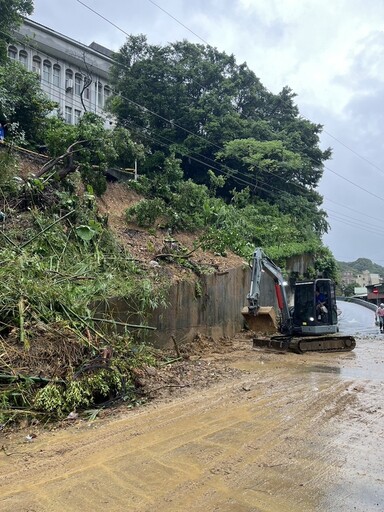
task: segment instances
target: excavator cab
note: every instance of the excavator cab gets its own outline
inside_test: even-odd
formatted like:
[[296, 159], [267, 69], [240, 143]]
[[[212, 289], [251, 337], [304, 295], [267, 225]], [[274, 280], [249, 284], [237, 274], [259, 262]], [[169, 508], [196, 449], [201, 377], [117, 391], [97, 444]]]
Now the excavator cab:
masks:
[[333, 282], [329, 279], [317, 279], [313, 281], [296, 282], [294, 296], [294, 305], [292, 322], [293, 326], [293, 333], [301, 335], [309, 335], [330, 334], [338, 332], [337, 311], [335, 290]]

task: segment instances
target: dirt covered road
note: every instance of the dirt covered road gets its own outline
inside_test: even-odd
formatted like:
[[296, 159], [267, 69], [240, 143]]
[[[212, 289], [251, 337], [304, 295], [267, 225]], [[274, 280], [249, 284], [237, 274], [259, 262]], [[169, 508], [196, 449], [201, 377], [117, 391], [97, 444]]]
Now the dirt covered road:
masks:
[[3, 437], [0, 455], [0, 510], [7, 512], [135, 511], [142, 512], [308, 512], [316, 511], [365, 512], [384, 510], [384, 337], [373, 336], [357, 340], [357, 348], [352, 353], [298, 355], [291, 353], [282, 354], [253, 349], [250, 338], [240, 336], [234, 341], [233, 350], [206, 356], [200, 360], [212, 368], [212, 374], [221, 366], [229, 369], [227, 377], [205, 388], [175, 388], [173, 399], [158, 400], [138, 409], [120, 411], [118, 415], [93, 422], [78, 421], [66, 429], [41, 433], [29, 443], [21, 432]]

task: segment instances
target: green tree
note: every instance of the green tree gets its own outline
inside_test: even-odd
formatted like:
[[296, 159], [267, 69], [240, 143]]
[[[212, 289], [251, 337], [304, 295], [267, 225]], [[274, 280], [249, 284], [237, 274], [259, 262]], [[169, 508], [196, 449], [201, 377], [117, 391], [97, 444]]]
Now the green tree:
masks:
[[[251, 114], [258, 110], [257, 120], [260, 121], [260, 115], [266, 115], [264, 107], [268, 93], [254, 74], [244, 65], [238, 66], [233, 55], [227, 55], [214, 48], [182, 41], [162, 47], [148, 44], [145, 36], [130, 36], [116, 58], [118, 62], [112, 70], [112, 81], [115, 89], [120, 93], [111, 103], [111, 109], [122, 123], [127, 123], [155, 150], [167, 153], [167, 146], [173, 145], [170, 152], [177, 150], [183, 157], [182, 165], [186, 178], [191, 177], [195, 180], [209, 184], [206, 163], [215, 159], [215, 153], [223, 141], [231, 140], [235, 134], [243, 136], [251, 136], [253, 128], [248, 121], [252, 119]], [[267, 124], [260, 123], [254, 131], [266, 135], [268, 131]], [[146, 138], [149, 133], [153, 139]]]
[[347, 284], [343, 290], [344, 295], [347, 297], [353, 296], [355, 293], [354, 294], [354, 289], [357, 287], [359, 287], [358, 283], [354, 282], [354, 283]]
[[41, 142], [42, 132], [46, 122], [47, 116], [54, 108], [56, 104], [50, 100], [41, 89], [40, 83], [36, 74], [27, 71], [22, 65], [17, 62], [8, 61], [5, 65], [0, 66], [0, 122], [7, 122], [12, 132], [24, 135], [26, 140], [30, 143], [37, 143]]
[[6, 62], [7, 54], [7, 44], [12, 41], [12, 31], [22, 24], [22, 16], [31, 15], [34, 9], [33, 0], [0, 0], [0, 65]]
[[[138, 138], [146, 144], [152, 154], [160, 152], [166, 156], [174, 152], [182, 159], [181, 165], [186, 179], [191, 178], [196, 182], [210, 185], [209, 168], [218, 167], [227, 175], [226, 185], [217, 192], [228, 201], [231, 197], [231, 190], [254, 186], [256, 168], [262, 167], [262, 176], [256, 177], [266, 185], [269, 180], [291, 194], [298, 195], [304, 193], [296, 188], [296, 184], [314, 189], [321, 178], [323, 162], [331, 153], [319, 149], [319, 135], [321, 127], [301, 118], [294, 102], [295, 95], [287, 86], [277, 95], [270, 93], [246, 63], [237, 64], [234, 57], [209, 46], [182, 41], [162, 46], [149, 44], [144, 35], [130, 36], [117, 55], [111, 78], [114, 88], [118, 93], [110, 103], [110, 109], [117, 117], [120, 123], [130, 127]], [[229, 153], [228, 145], [233, 144], [235, 140], [250, 140], [241, 144], [259, 145], [256, 151], [251, 148], [248, 156], [256, 156], [256, 162], [242, 162], [241, 169], [232, 172], [240, 159]], [[272, 172], [276, 173], [280, 178], [272, 177]], [[283, 184], [287, 180], [288, 188]], [[253, 170], [248, 169], [251, 163]]]
[[231, 176], [235, 180], [245, 180], [252, 185], [252, 196], [266, 200], [271, 203], [279, 205], [281, 212], [292, 216], [303, 231], [313, 231], [320, 236], [327, 231], [326, 213], [319, 208], [322, 202], [322, 197], [314, 190], [315, 182], [312, 170], [303, 164], [304, 157], [297, 152], [287, 149], [286, 143], [280, 140], [266, 141], [259, 141], [252, 138], [236, 140], [226, 143], [224, 149], [217, 153], [217, 157], [235, 169]]
[[54, 158], [44, 172], [59, 168], [58, 174], [62, 177], [78, 169], [81, 173], [85, 183], [91, 185], [97, 195], [101, 195], [106, 190], [106, 183], [105, 172], [108, 167], [120, 166], [132, 166], [135, 159], [141, 161], [144, 157], [144, 148], [133, 141], [129, 131], [122, 127], [117, 127], [111, 130], [104, 127], [104, 120], [95, 114], [89, 112], [84, 114], [77, 125], [69, 125], [59, 118], [50, 118], [47, 122], [44, 137], [49, 153]]
[[321, 275], [325, 278], [333, 279], [335, 282], [339, 282], [339, 268], [335, 259], [331, 251], [326, 247], [322, 247], [315, 255], [315, 269], [318, 275]]

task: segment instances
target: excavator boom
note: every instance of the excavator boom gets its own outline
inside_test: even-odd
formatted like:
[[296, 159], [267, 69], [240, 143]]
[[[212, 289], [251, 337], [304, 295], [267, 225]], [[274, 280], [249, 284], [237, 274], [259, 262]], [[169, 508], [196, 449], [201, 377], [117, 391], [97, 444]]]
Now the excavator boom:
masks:
[[275, 291], [280, 313], [280, 322], [286, 323], [290, 321], [290, 315], [287, 298], [285, 294], [284, 281], [282, 274], [281, 269], [272, 262], [259, 247], [254, 253], [251, 265], [251, 278], [250, 291], [247, 297], [248, 303], [248, 307], [243, 308], [242, 314], [245, 319], [248, 326], [253, 332], [276, 333], [279, 329], [279, 321], [273, 306], [260, 306], [261, 280], [262, 274], [265, 273], [273, 279], [275, 287]]

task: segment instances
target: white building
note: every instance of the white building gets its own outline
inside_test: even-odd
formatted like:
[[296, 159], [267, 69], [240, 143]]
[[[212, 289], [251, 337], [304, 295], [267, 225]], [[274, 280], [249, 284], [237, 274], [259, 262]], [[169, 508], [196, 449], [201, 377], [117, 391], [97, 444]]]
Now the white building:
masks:
[[75, 125], [85, 111], [91, 111], [106, 118], [106, 124], [113, 124], [107, 118], [103, 110], [106, 99], [112, 94], [108, 81], [113, 52], [94, 42], [87, 46], [80, 43], [31, 20], [25, 19], [23, 24], [15, 34], [16, 43], [12, 44], [8, 47], [8, 54], [10, 58], [17, 60], [21, 63], [30, 71], [37, 73], [40, 78], [42, 88], [53, 101], [57, 102], [59, 106], [58, 110], [68, 123]]
[[355, 281], [360, 285], [358, 286], [364, 287], [368, 285], [371, 285], [376, 284], [381, 282], [379, 274], [375, 273], [371, 273], [367, 270], [364, 270], [361, 274], [357, 274]]

